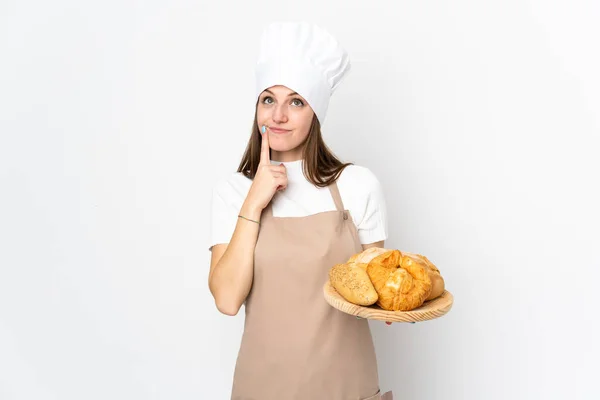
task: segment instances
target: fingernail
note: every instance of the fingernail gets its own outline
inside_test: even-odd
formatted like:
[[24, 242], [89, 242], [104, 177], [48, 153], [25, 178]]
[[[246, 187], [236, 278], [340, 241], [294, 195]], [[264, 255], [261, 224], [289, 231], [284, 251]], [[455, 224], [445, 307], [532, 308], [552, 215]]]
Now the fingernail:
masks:
[[357, 316], [356, 315], [356, 319], [363, 319], [361, 317]]
[[280, 166], [284, 166], [284, 163], [280, 163]]
[[387, 326], [388, 325], [391, 325], [392, 323], [393, 322], [386, 321]]
[[263, 124], [261, 131], [262, 129], [262, 133], [264, 134], [266, 130], [265, 124], [264, 126]]

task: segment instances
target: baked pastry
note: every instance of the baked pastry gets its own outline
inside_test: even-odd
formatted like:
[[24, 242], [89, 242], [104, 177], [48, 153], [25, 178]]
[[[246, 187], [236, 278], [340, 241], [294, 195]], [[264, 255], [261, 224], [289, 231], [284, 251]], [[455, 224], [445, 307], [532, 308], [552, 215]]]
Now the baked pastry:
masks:
[[406, 252], [402, 252], [403, 255], [413, 258], [413, 259], [423, 263], [428, 269], [427, 271], [431, 281], [432, 287], [430, 295], [427, 297], [425, 301], [429, 301], [438, 297], [445, 291], [445, 282], [438, 268], [425, 256], [418, 254], [410, 253]]
[[408, 311], [421, 306], [431, 293], [432, 286], [427, 267], [413, 257], [405, 256], [398, 250], [388, 250], [370, 259], [367, 268], [367, 273], [378, 295], [377, 305], [386, 310], [401, 311]]
[[366, 271], [354, 263], [335, 264], [329, 271], [329, 278], [332, 285], [340, 295], [350, 302], [358, 305], [367, 306], [376, 303], [378, 299], [378, 295]]
[[[428, 267], [427, 271], [432, 284], [431, 294], [426, 298], [425, 302], [439, 297], [445, 290], [445, 282], [439, 270], [427, 257], [420, 254], [413, 253], [401, 251], [402, 256], [409, 256], [415, 261], [419, 262]], [[356, 263], [365, 270], [369, 262], [376, 256], [391, 250], [392, 249], [373, 247], [367, 249], [362, 252], [354, 254], [348, 261]]]
[[[426, 257], [419, 254], [390, 249], [375, 247], [371, 247], [350, 257], [346, 264], [351, 267], [357, 267], [366, 271], [378, 295], [377, 303], [382, 309], [407, 311], [418, 307], [425, 302], [439, 297], [445, 290], [445, 283], [438, 268]], [[369, 272], [369, 264], [374, 261]]]

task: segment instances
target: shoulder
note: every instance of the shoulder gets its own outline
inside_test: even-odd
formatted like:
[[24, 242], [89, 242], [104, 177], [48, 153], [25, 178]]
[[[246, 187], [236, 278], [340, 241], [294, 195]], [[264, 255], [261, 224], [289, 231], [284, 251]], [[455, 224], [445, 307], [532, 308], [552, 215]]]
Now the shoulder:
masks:
[[338, 184], [344, 186], [350, 186], [369, 191], [378, 188], [380, 185], [380, 181], [374, 172], [367, 167], [358, 165], [350, 165], [345, 167], [338, 179]]
[[212, 198], [210, 224], [210, 241], [209, 250], [214, 245], [220, 243], [229, 243], [237, 223], [238, 213], [243, 202], [251, 185], [251, 180], [247, 178], [242, 174], [235, 172], [227, 175], [216, 181], [212, 189]]
[[354, 165], [347, 166], [338, 179], [338, 187], [345, 207], [349, 209], [353, 220], [356, 225], [361, 244], [367, 244], [379, 242], [387, 239], [388, 235], [387, 220], [387, 210], [386, 201], [383, 188], [376, 174], [370, 169], [364, 166]]
[[217, 196], [223, 199], [228, 199], [233, 200], [241, 197], [245, 197], [252, 183], [252, 181], [240, 172], [234, 172], [219, 179], [212, 188], [213, 196]]

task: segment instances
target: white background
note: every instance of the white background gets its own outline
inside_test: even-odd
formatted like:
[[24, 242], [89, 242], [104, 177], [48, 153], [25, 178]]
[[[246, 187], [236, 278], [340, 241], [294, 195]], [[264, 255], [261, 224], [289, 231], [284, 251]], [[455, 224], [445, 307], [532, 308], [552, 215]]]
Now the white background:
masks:
[[329, 1], [322, 3], [303, 1], [106, 1], [102, 2], [2, 0], [0, 10], [0, 398], [4, 400], [228, 399], [243, 323], [243, 312], [232, 318], [218, 313], [207, 288], [210, 188], [236, 169], [250, 133], [254, 103], [253, 68], [262, 27], [273, 20], [307, 20], [320, 24], [336, 36], [352, 57], [352, 70], [333, 97], [323, 129], [326, 142], [341, 159], [369, 167], [383, 183], [389, 210], [390, 236], [385, 246], [425, 254], [439, 267], [456, 302], [444, 318], [412, 325], [372, 322], [383, 391], [393, 389], [398, 400], [598, 399], [598, 288], [600, 261], [599, 162], [600, 134], [600, 5], [592, 1]]

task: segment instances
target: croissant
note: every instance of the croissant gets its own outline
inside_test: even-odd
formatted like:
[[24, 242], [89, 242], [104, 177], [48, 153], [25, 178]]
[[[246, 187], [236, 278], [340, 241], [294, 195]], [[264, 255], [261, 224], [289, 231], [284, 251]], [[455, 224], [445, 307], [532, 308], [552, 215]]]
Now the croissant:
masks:
[[[431, 292], [425, 301], [429, 301], [438, 297], [445, 291], [445, 282], [439, 270], [427, 257], [419, 254], [402, 251], [401, 255], [411, 257], [415, 261], [419, 262], [428, 267], [427, 271], [431, 281], [432, 287]], [[385, 252], [391, 251], [391, 249], [373, 247], [365, 250], [359, 253], [352, 255], [348, 261], [350, 263], [355, 263], [362, 268], [366, 270], [366, 267], [373, 258]]]
[[432, 285], [427, 266], [410, 256], [405, 256], [398, 250], [388, 250], [372, 258], [367, 265], [367, 273], [378, 295], [377, 305], [386, 310], [407, 311], [421, 306], [431, 293]]

